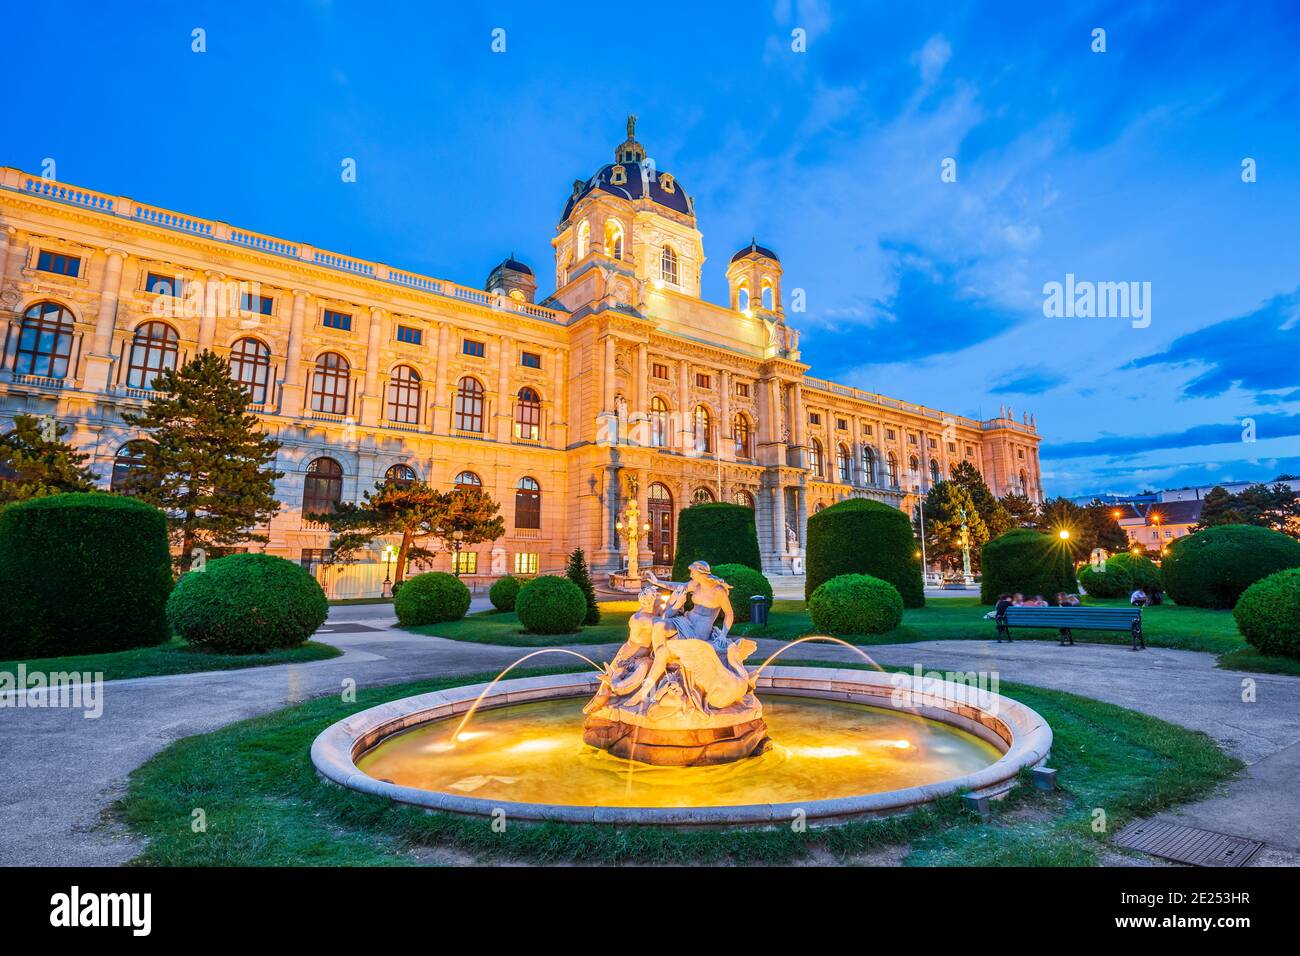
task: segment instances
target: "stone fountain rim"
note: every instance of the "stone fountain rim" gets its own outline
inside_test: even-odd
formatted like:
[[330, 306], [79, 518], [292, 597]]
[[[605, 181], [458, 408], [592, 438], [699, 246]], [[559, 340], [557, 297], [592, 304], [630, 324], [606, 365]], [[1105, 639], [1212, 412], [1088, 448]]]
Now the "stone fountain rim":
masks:
[[[788, 822], [801, 810], [807, 820], [826, 822], [901, 812], [957, 792], [999, 797], [1015, 786], [1020, 770], [1046, 764], [1053, 740], [1051, 728], [1035, 710], [1001, 694], [988, 694], [992, 710], [981, 709], [965, 701], [970, 692], [960, 684], [910, 674], [816, 667], [771, 666], [761, 676], [756, 687], [781, 695], [842, 700], [896, 710], [905, 709], [919, 693], [921, 702], [907, 711], [972, 732], [1004, 752], [996, 762], [971, 773], [921, 786], [846, 797], [785, 803], [699, 807], [604, 807], [491, 800], [397, 785], [369, 776], [357, 768], [355, 760], [385, 738], [421, 725], [465, 713], [488, 684], [482, 682], [399, 699], [361, 711], [328, 727], [312, 742], [311, 759], [321, 777], [347, 788], [429, 810], [487, 817], [504, 812], [506, 819], [591, 824], [651, 824], [675, 826], [769, 825]], [[480, 710], [528, 702], [586, 696], [595, 691], [597, 675], [591, 672], [501, 680], [480, 706]], [[891, 699], [896, 690], [907, 695], [899, 708]]]

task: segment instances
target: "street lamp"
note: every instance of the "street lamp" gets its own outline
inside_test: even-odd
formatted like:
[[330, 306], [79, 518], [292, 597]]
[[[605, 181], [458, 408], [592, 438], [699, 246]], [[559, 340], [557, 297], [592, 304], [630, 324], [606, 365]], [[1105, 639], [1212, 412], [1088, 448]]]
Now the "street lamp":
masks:
[[1058, 536], [1062, 541], [1068, 541], [1070, 537], [1070, 533], [1067, 529], [1063, 529], [1059, 531]]
[[452, 532], [453, 565], [455, 576], [459, 579], [461, 571], [461, 563], [459, 560], [459, 553], [462, 551], [464, 534], [462, 530], [457, 529]]
[[382, 552], [382, 559], [385, 565], [386, 574], [383, 584], [384, 595], [388, 597], [391, 593], [392, 577], [392, 568], [397, 556], [397, 550], [393, 544], [389, 543], [384, 548]]

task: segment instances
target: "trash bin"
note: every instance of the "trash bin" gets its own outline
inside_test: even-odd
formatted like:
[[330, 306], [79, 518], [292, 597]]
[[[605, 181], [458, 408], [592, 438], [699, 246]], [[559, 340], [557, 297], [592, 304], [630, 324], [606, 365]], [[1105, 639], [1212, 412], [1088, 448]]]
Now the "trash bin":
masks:
[[762, 627], [767, 625], [768, 615], [768, 610], [767, 599], [765, 595], [760, 594], [751, 596], [750, 600], [751, 604], [750, 618], [751, 622], [754, 626]]

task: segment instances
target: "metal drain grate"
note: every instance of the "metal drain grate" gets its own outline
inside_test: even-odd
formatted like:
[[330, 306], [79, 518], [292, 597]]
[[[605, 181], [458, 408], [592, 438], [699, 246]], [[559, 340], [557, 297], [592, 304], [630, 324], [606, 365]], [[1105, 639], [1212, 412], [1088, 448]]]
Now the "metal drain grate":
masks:
[[1148, 821], [1138, 821], [1124, 828], [1115, 838], [1115, 844], [1181, 863], [1206, 867], [1223, 867], [1242, 866], [1263, 846], [1262, 842], [1193, 827]]

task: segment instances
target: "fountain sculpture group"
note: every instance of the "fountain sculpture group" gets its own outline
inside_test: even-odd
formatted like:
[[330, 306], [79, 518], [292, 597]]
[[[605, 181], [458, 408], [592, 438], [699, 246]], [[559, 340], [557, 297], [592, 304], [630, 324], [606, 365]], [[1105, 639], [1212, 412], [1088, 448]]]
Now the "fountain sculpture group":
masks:
[[688, 582], [663, 582], [651, 574], [639, 597], [639, 610], [630, 617], [628, 639], [602, 673], [598, 691], [585, 708], [584, 741], [618, 756], [654, 765], [687, 766], [727, 763], [766, 752], [771, 746], [760, 704], [744, 662], [756, 649], [754, 641], [728, 637], [735, 618], [727, 582], [713, 574], [706, 561], [692, 563]]

